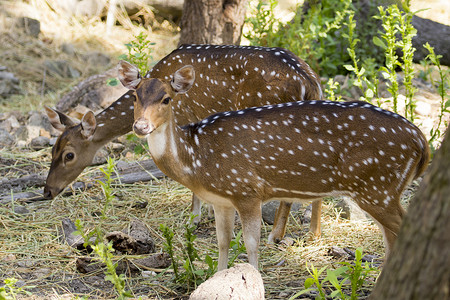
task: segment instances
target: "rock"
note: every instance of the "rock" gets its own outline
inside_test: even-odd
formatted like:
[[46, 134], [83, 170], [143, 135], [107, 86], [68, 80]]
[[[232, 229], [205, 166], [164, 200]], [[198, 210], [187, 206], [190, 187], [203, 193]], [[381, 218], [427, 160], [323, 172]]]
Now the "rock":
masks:
[[19, 214], [28, 214], [31, 212], [24, 206], [20, 205], [16, 205], [15, 207], [14, 205], [14, 213]]
[[50, 122], [48, 118], [44, 113], [35, 111], [33, 112], [32, 112], [28, 120], [28, 123], [26, 123], [30, 126], [34, 126], [45, 129], [46, 131], [51, 132], [52, 132], [53, 127]]
[[432, 109], [430, 104], [426, 102], [422, 101], [417, 101], [416, 104], [415, 110], [413, 111], [419, 115], [426, 116], [430, 115]]
[[110, 78], [118, 76], [118, 71], [116, 66], [102, 74], [92, 76], [82, 81], [69, 92], [62, 97], [55, 108], [63, 112], [69, 112], [79, 105], [85, 106], [86, 107], [93, 111], [97, 111], [107, 107], [128, 91], [123, 85], [119, 84], [115, 86], [110, 86], [106, 84], [107, 80]]
[[4, 129], [9, 132], [11, 132], [17, 129], [21, 126], [17, 119], [14, 115], [11, 115], [11, 116], [2, 122], [0, 124], [0, 128]]
[[341, 209], [340, 217], [344, 219], [346, 219], [354, 221], [366, 221], [367, 217], [365, 213], [353, 202], [351, 201], [347, 201], [344, 196], [335, 206], [336, 209]]
[[[61, 222], [61, 226], [59, 227], [58, 228], [58, 235], [60, 242], [64, 243], [65, 242], [70, 246], [77, 249], [81, 250], [85, 249], [83, 245], [84, 241], [82, 236], [73, 234], [77, 229], [74, 223], [68, 218], [64, 218]], [[95, 242], [95, 237], [94, 240]]]
[[249, 264], [239, 264], [229, 269], [218, 272], [212, 277], [200, 285], [189, 297], [190, 300], [207, 300], [211, 299], [220, 300], [242, 299], [249, 300], [260, 300], [265, 299], [264, 290], [264, 286], [262, 278], [259, 272], [254, 267]]
[[339, 247], [333, 246], [328, 250], [328, 255], [330, 255], [337, 259], [348, 259], [350, 256], [345, 250]]
[[[270, 225], [273, 225], [275, 220], [276, 210], [277, 210], [279, 205], [279, 201], [270, 201], [268, 202], [263, 204], [262, 209], [262, 217], [264, 221], [265, 222]], [[302, 207], [301, 203], [294, 203], [291, 208], [291, 211], [298, 211]]]
[[87, 63], [96, 65], [105, 66], [109, 65], [111, 62], [111, 58], [106, 55], [102, 53], [98, 52], [90, 52], [92, 53], [85, 54], [84, 57]]
[[38, 137], [32, 139], [29, 145], [32, 149], [36, 150], [40, 150], [49, 146], [50, 144], [50, 139], [47, 137], [42, 136], [38, 136]]
[[25, 33], [26, 33], [31, 36], [36, 38], [39, 36], [40, 30], [40, 23], [38, 20], [27, 17], [22, 17], [18, 18], [16, 23], [18, 27], [24, 28]]
[[95, 155], [93, 160], [92, 165], [101, 165], [106, 163], [107, 162], [107, 158], [109, 155], [108, 151], [104, 149], [99, 149], [101, 150], [97, 151], [96, 155]]
[[113, 248], [117, 251], [124, 253], [136, 255], [143, 254], [153, 253], [155, 250], [155, 245], [150, 233], [145, 224], [140, 221], [136, 219], [131, 221], [129, 227], [123, 230], [122, 232], [116, 231], [106, 234], [105, 238], [109, 241], [113, 241]]
[[14, 137], [7, 131], [5, 129], [1, 128], [0, 129], [0, 148], [5, 147], [9, 147], [13, 145], [14, 145], [15, 141]]
[[61, 51], [67, 54], [72, 56], [75, 55], [75, 46], [71, 44], [67, 43], [63, 43], [61, 46]]
[[80, 72], [71, 66], [68, 61], [64, 60], [46, 60], [44, 63], [44, 67], [48, 70], [51, 75], [56, 76], [54, 75], [59, 76], [65, 78], [77, 78], [81, 76]]
[[13, 94], [20, 94], [21, 90], [20, 91], [19, 81], [15, 76], [13, 73], [8, 72], [4, 70], [0, 71], [0, 97], [6, 98], [7, 97]]

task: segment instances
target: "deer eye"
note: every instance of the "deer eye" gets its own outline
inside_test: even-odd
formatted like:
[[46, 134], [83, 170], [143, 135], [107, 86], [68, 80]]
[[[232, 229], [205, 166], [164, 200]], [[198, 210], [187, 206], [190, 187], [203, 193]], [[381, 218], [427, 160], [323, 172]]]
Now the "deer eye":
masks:
[[171, 99], [170, 97], [167, 97], [163, 99], [162, 103], [167, 105]]
[[70, 152], [65, 155], [65, 159], [66, 161], [70, 161], [74, 159], [75, 156], [74, 153]]

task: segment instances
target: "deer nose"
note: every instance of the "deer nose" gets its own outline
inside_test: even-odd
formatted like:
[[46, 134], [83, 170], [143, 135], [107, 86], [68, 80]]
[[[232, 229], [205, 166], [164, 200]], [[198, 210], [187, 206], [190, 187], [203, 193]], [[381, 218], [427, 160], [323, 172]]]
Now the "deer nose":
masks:
[[43, 197], [46, 199], [52, 199], [55, 197], [52, 194], [52, 193], [51, 189], [47, 186], [45, 186], [44, 189], [43, 193]]
[[135, 133], [139, 136], [144, 136], [150, 133], [154, 129], [152, 125], [151, 127], [149, 123], [146, 119], [140, 118], [137, 120], [136, 120], [133, 126], [133, 129]]

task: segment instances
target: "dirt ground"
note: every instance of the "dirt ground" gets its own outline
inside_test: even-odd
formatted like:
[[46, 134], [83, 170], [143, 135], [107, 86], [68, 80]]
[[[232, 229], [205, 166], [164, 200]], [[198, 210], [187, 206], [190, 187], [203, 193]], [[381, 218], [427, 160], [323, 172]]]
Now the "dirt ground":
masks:
[[[117, 297], [113, 285], [105, 279], [105, 273], [99, 269], [89, 273], [80, 273], [78, 262], [87, 254], [72, 247], [60, 239], [61, 225], [64, 219], [81, 220], [87, 233], [97, 228], [105, 232], [125, 229], [134, 219], [143, 220], [155, 243], [156, 253], [163, 252], [164, 239], [159, 228], [160, 224], [168, 224], [174, 231], [174, 250], [180, 258], [183, 254], [185, 225], [189, 217], [191, 191], [168, 179], [157, 179], [146, 183], [124, 184], [115, 181], [113, 186], [114, 198], [105, 210], [106, 218], [101, 217], [105, 206], [104, 195], [96, 180], [102, 165], [87, 168], [77, 180], [93, 183], [94, 187], [84, 192], [43, 201], [21, 200], [0, 202], [0, 287], [6, 278], [17, 278], [16, 286], [29, 293], [19, 292], [18, 299], [113, 299]], [[118, 55], [127, 52], [123, 44], [130, 41], [142, 28], [132, 26], [116, 28], [107, 36], [104, 24], [98, 20], [60, 20], [50, 9], [37, 10], [36, 5], [44, 5], [42, 0], [30, 1], [7, 1], [0, 3], [0, 66], [4, 66], [21, 80], [22, 93], [0, 100], [0, 114], [15, 114], [19, 120], [26, 118], [31, 111], [41, 111], [43, 105], [54, 106], [59, 99], [81, 80], [104, 71], [116, 64]], [[333, 247], [355, 249], [360, 246], [366, 253], [379, 257], [384, 255], [382, 236], [376, 224], [369, 219], [349, 220], [341, 217], [342, 211], [335, 206], [336, 199], [326, 199], [322, 215], [322, 237], [311, 242], [306, 234], [309, 228], [304, 209], [292, 212], [285, 241], [276, 245], [267, 244], [267, 238], [273, 226], [263, 223], [260, 251], [260, 269], [265, 285], [267, 299], [286, 299], [304, 288], [305, 279], [309, 276], [306, 266], [338, 268], [340, 261], [352, 261], [350, 256], [334, 257], [330, 253]], [[39, 150], [12, 148], [0, 148], [0, 196], [23, 191], [35, 191], [48, 171], [51, 157], [50, 147]], [[191, 291], [184, 286], [173, 282], [173, 272], [159, 268], [132, 268], [128, 266], [123, 269], [126, 276], [125, 287], [137, 299], [187, 299]], [[416, 96], [431, 109], [429, 114], [419, 115], [418, 124], [426, 134], [437, 121], [439, 95], [429, 82], [418, 80], [414, 83], [419, 89]], [[207, 209], [203, 208], [202, 220], [195, 232], [197, 236], [195, 244], [202, 259], [208, 254], [217, 260], [217, 247], [214, 220], [207, 218]], [[153, 28], [150, 38], [155, 42], [153, 57], [155, 62], [175, 48], [178, 34], [173, 24], [162, 22]], [[450, 12], [446, 0], [430, 1], [412, 1], [413, 9], [420, 9], [431, 5], [431, 9], [418, 14], [450, 25]], [[47, 60], [63, 60], [80, 73], [79, 77], [50, 76], [44, 72], [42, 67]], [[41, 22], [41, 32], [38, 38], [27, 36], [14, 22], [21, 16], [37, 17]], [[129, 151], [129, 156], [108, 146], [107, 154], [124, 161], [138, 161], [148, 158]], [[381, 269], [378, 265], [365, 284], [359, 299], [366, 299]], [[104, 53], [110, 60], [105, 64], [100, 64], [88, 60], [91, 54]], [[11, 186], [12, 181], [30, 176], [37, 182], [36, 187], [30, 184]], [[403, 203], [406, 207], [419, 183], [415, 182], [405, 193]], [[143, 258], [148, 256], [117, 254], [115, 258], [121, 261]], [[204, 261], [195, 263], [200, 270], [208, 268]], [[310, 293], [301, 297], [313, 300], [316, 294]], [[235, 262], [245, 262], [245, 255], [241, 255]], [[75, 51], [67, 52], [67, 44]], [[416, 65], [418, 73], [424, 67]], [[235, 231], [240, 229], [239, 219]]]

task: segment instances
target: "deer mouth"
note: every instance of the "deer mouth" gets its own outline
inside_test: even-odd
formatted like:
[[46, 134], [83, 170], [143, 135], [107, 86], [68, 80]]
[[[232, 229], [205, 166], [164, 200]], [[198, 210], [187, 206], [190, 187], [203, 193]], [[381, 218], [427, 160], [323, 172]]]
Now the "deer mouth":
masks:
[[134, 132], [139, 136], [145, 136], [149, 134], [155, 129], [153, 125], [148, 122], [147, 120], [140, 118], [134, 122], [133, 129]]
[[46, 185], [44, 188], [43, 195], [44, 198], [50, 200], [54, 198], [59, 194], [61, 193], [62, 189], [57, 190], [53, 189]]

